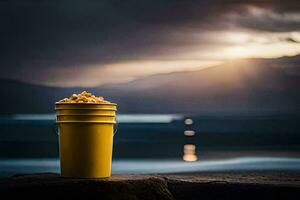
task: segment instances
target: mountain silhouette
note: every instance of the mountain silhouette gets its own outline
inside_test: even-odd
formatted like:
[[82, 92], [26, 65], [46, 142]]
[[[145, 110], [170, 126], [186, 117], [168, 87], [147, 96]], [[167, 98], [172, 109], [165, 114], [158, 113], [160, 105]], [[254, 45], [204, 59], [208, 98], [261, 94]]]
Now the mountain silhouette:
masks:
[[0, 87], [2, 92], [0, 94], [0, 110], [1, 114], [25, 113], [48, 113], [54, 111], [54, 102], [62, 98], [78, 92], [82, 90], [89, 90], [97, 95], [101, 95], [114, 102], [118, 102], [120, 113], [186, 113], [209, 114], [265, 114], [300, 113], [300, 55], [295, 56], [271, 59], [248, 59], [229, 61], [221, 65], [196, 71], [177, 72], [164, 74], [154, 75], [132, 81], [127, 83], [106, 85], [92, 88], [65, 88], [41, 86], [10, 80], [0, 80]]

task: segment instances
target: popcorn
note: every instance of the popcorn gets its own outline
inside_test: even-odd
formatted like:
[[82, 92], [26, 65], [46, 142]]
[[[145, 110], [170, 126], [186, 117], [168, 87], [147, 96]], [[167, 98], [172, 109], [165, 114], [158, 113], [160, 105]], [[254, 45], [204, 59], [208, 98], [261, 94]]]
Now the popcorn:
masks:
[[111, 103], [108, 101], [104, 100], [104, 98], [100, 96], [98, 97], [97, 97], [86, 91], [84, 91], [79, 94], [72, 94], [69, 98], [65, 98], [59, 101], [59, 103]]

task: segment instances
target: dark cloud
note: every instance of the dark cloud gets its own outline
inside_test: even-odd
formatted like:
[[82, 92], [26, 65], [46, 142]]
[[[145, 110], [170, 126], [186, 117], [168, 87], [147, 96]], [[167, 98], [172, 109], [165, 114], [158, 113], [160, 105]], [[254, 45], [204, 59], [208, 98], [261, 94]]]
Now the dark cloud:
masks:
[[288, 37], [287, 38], [283, 38], [280, 40], [289, 42], [294, 43], [300, 43], [300, 41], [298, 41], [292, 38]]
[[238, 27], [243, 27], [255, 30], [274, 32], [300, 31], [300, 12], [299, 14], [300, 8], [298, 11], [294, 9], [288, 9], [284, 10], [276, 4], [269, 7], [259, 7], [256, 5], [245, 5], [235, 12], [235, 10], [228, 13], [226, 15], [230, 23]]
[[[16, 1], [0, 1], [0, 64], [2, 77], [16, 77], [33, 75], [38, 76], [37, 72], [47, 71], [51, 68], [69, 68], [74, 70], [74, 66], [78, 67], [92, 64], [107, 63], [132, 59], [157, 58], [163, 57], [166, 53], [182, 51], [193, 46], [193, 41], [183, 36], [195, 32], [204, 33], [208, 31], [216, 31], [229, 29], [233, 27], [238, 28], [245, 28], [269, 31], [288, 31], [300, 29], [299, 21], [293, 19], [293, 13], [299, 13], [299, 1], [252, 1], [214, 0], [206, 1], [202, 0], [194, 1], [155, 0], [135, 1], [108, 0], [98, 1], [81, 1], [77, 0], [47, 1]], [[262, 19], [250, 10], [251, 6], [267, 10]], [[214, 45], [214, 41], [206, 39], [203, 35], [203, 40], [199, 39], [197, 45], [205, 47]], [[46, 78], [47, 74], [40, 75]], [[180, 36], [175, 36], [178, 31]], [[17, 76], [18, 72], [23, 74]], [[36, 70], [34, 74], [30, 72]]]

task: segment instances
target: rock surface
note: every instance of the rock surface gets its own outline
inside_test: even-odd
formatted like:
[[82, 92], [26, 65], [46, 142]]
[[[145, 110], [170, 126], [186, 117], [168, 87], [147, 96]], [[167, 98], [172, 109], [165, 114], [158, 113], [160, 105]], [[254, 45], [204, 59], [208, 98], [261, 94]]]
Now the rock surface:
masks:
[[90, 179], [64, 178], [56, 174], [49, 173], [39, 174], [17, 175], [12, 177], [0, 179], [0, 194], [8, 196], [12, 198], [18, 196], [25, 198], [26, 196], [32, 199], [58, 198], [91, 199], [161, 199], [225, 199], [255, 199], [259, 198], [272, 199], [295, 199], [299, 198], [300, 192], [300, 172], [239, 172], [232, 173], [229, 172], [225, 173], [202, 173], [180, 174], [164, 174], [142, 175], [115, 175], [110, 178], [104, 179]]

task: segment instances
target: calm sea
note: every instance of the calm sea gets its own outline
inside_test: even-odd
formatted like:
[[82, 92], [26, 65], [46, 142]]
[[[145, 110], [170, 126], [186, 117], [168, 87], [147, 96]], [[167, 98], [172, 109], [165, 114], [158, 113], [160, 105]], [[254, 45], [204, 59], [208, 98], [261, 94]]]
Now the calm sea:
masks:
[[[165, 114], [157, 115], [142, 114], [138, 115], [118, 115], [118, 132], [114, 138], [114, 148], [113, 173], [164, 173], [210, 171], [267, 170], [300, 170], [300, 118], [296, 116], [223, 116], [219, 117], [175, 114], [169, 115]], [[20, 173], [47, 172], [59, 172], [58, 147], [56, 128], [53, 114], [23, 114], [21, 115], [14, 115], [0, 116], [0, 176], [8, 176]]]

